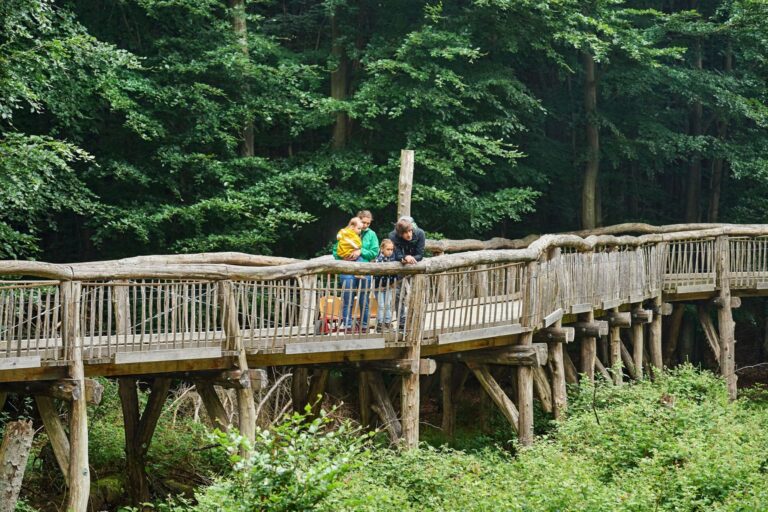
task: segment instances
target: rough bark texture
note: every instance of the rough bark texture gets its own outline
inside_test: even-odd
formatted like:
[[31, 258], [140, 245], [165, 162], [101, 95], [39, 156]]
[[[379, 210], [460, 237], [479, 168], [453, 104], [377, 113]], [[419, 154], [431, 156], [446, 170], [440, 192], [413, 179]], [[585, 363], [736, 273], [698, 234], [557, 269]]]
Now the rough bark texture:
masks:
[[[231, 11], [231, 26], [237, 38], [239, 49], [247, 58], [249, 56], [248, 39], [246, 12], [246, 0], [228, 0], [228, 5]], [[250, 157], [254, 156], [254, 132], [252, 120], [249, 119], [244, 122], [239, 151], [241, 156], [246, 157]], [[250, 89], [246, 88], [243, 94], [248, 95]]]
[[586, 163], [583, 182], [581, 201], [582, 226], [585, 229], [594, 229], [598, 224], [598, 183], [599, 161], [599, 132], [597, 118], [597, 88], [596, 65], [594, 58], [588, 53], [583, 53], [583, 61], [585, 73], [584, 96], [584, 103], [586, 119], [586, 136], [587, 148]]
[[0, 512], [13, 512], [21, 489], [24, 474], [34, 435], [34, 429], [31, 421], [20, 420], [6, 424], [2, 444], [0, 444]]

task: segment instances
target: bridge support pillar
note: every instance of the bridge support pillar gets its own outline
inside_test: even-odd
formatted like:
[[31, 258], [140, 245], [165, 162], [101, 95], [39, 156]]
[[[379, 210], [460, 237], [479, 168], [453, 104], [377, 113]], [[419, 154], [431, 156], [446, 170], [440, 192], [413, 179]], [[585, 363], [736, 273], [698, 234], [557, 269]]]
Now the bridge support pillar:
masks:
[[[78, 397], [73, 397], [70, 408], [70, 435], [69, 466], [68, 470], [69, 490], [67, 498], [66, 509], [76, 512], [83, 512], [87, 511], [90, 489], [90, 479], [88, 449], [87, 407], [85, 393]], [[82, 339], [80, 335], [80, 298], [82, 286], [80, 282], [65, 282], [61, 285], [62, 317], [62, 333], [64, 345], [69, 362], [69, 376], [81, 389], [85, 389], [84, 368], [82, 358]]]
[[664, 308], [661, 292], [653, 300], [653, 308], [654, 314], [650, 328], [650, 353], [652, 366], [658, 370], [662, 370], [664, 365], [663, 357], [662, 334], [662, 319]]
[[732, 314], [732, 305], [730, 288], [729, 269], [730, 264], [729, 257], [729, 241], [727, 236], [717, 237], [716, 243], [719, 249], [716, 267], [719, 285], [718, 318], [718, 326], [720, 341], [720, 365], [721, 373], [726, 381], [729, 399], [734, 401], [737, 397], [737, 377], [735, 371], [735, 324]]
[[[586, 375], [590, 382], [594, 382], [594, 377], [596, 353], [597, 348], [595, 336], [584, 336], [581, 340], [581, 373]], [[590, 312], [582, 314], [580, 320], [583, 322], [590, 324], [594, 323], [594, 312], [590, 310]]]
[[402, 440], [403, 446], [408, 449], [417, 448], [419, 441], [420, 386], [420, 374], [419, 369], [421, 353], [421, 344], [424, 316], [424, 309], [426, 301], [427, 275], [422, 275], [413, 276], [407, 323], [408, 329], [406, 340], [408, 344], [406, 357], [411, 363], [411, 371], [402, 377], [401, 396]]
[[[518, 405], [519, 411], [518, 438], [521, 445], [526, 446], [533, 444], [533, 400], [534, 378], [533, 373], [534, 369], [530, 366], [517, 366], [518, 386]], [[520, 344], [524, 346], [532, 344], [533, 333], [529, 332], [522, 334]]]
[[[548, 344], [548, 364], [551, 376], [552, 402], [552, 411], [555, 419], [561, 419], [567, 409], [566, 376], [565, 372], [564, 351], [563, 342], [555, 341], [550, 341]], [[562, 329], [562, 320], [558, 320], [554, 326], [556, 330]]]
[[646, 321], [637, 318], [637, 312], [642, 311], [642, 303], [637, 303], [632, 305], [632, 337], [633, 353], [632, 357], [635, 369], [636, 379], [641, 380], [643, 377], [644, 349], [644, 325]]
[[[623, 374], [621, 352], [622, 345], [621, 336], [621, 327], [619, 321], [613, 322], [609, 319], [610, 357], [609, 362], [611, 369], [612, 378], [614, 385], [621, 385], [623, 382]], [[618, 307], [612, 309], [611, 313], [611, 317], [619, 319], [620, 315]]]

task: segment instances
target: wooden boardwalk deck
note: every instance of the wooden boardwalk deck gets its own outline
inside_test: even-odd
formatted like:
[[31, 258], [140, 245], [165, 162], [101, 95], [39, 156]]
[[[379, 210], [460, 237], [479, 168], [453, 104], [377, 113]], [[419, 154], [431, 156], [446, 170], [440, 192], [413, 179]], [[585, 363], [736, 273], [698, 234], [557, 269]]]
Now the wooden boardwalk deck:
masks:
[[[62, 397], [56, 389], [87, 389], [93, 376], [119, 377], [126, 398], [135, 392], [135, 376], [149, 376], [163, 394], [172, 377], [194, 380], [203, 392], [217, 386], [236, 387], [241, 405], [238, 426], [246, 436], [253, 434], [253, 390], [266, 375], [256, 369], [274, 366], [294, 366], [294, 379], [316, 372], [315, 388], [294, 396], [297, 405], [320, 388], [330, 364], [358, 371], [363, 415], [370, 414], [371, 400], [392, 436], [412, 445], [418, 438], [419, 374], [432, 374], [439, 363], [445, 408], [450, 416], [451, 370], [457, 364], [466, 366], [506, 416], [525, 444], [531, 440], [534, 396], [557, 417], [566, 409], [565, 380], [575, 381], [577, 372], [591, 379], [598, 373], [617, 383], [627, 376], [642, 378], [651, 368], [663, 366], [662, 317], [671, 313], [670, 302], [699, 301], [702, 323], [709, 321], [706, 306], [717, 312], [718, 323], [704, 326], [733, 396], [736, 396], [731, 308], [738, 305], [738, 295], [768, 295], [768, 226], [717, 226], [681, 231], [663, 227], [638, 237], [546, 235], [519, 249], [480, 250], [432, 257], [417, 265], [330, 262], [324, 259], [301, 262], [229, 254], [150, 258], [66, 265], [31, 262], [0, 262], [0, 312], [0, 406], [9, 392]], [[376, 290], [360, 279], [357, 290], [339, 287], [338, 274], [399, 276], [395, 283]], [[381, 372], [403, 376], [400, 416], [382, 391]], [[515, 401], [510, 399], [494, 377], [493, 366], [514, 366], [517, 381]], [[388, 306], [376, 302], [381, 297], [388, 303], [394, 324], [388, 330], [377, 324], [376, 314]], [[64, 399], [81, 408], [83, 393], [70, 392]], [[216, 417], [215, 393], [205, 392], [211, 417]], [[576, 365], [562, 345], [577, 341]], [[598, 354], [597, 339], [607, 336], [607, 354]], [[355, 325], [344, 325], [345, 304]], [[621, 331], [631, 332], [629, 349]], [[72, 421], [85, 421], [83, 409]]]

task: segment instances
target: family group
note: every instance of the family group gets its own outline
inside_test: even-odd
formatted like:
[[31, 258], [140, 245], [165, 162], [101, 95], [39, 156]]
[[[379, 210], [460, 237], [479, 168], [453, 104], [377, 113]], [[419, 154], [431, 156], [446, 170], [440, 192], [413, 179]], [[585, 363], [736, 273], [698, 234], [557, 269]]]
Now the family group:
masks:
[[[380, 241], [371, 227], [374, 218], [369, 210], [363, 210], [350, 220], [347, 226], [339, 230], [333, 250], [333, 257], [337, 259], [358, 262], [399, 262], [404, 265], [411, 265], [423, 260], [425, 245], [425, 232], [417, 226], [411, 217], [401, 217], [387, 237]], [[392, 316], [393, 304], [401, 304], [401, 295], [404, 289], [402, 280], [395, 276], [362, 276], [345, 274], [339, 276], [342, 292], [342, 305], [340, 314], [341, 328], [346, 332], [366, 332], [368, 328], [372, 292], [377, 305], [376, 329], [381, 333], [393, 329]], [[405, 322], [405, 307], [398, 307], [398, 324], [401, 331]]]

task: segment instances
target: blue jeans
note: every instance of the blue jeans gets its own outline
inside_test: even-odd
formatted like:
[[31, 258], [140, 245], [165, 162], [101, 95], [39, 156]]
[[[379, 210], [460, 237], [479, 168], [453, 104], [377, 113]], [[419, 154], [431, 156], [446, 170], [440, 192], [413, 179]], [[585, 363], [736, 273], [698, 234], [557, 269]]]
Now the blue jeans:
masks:
[[352, 315], [354, 310], [354, 298], [359, 290], [358, 305], [360, 312], [360, 327], [367, 328], [369, 315], [369, 291], [371, 287], [371, 276], [338, 275], [342, 289], [342, 320], [344, 328], [354, 328]]
[[390, 324], [392, 320], [392, 301], [394, 293], [394, 285], [386, 286], [386, 285], [377, 290], [377, 301], [378, 305], [377, 316], [377, 321], [379, 325], [384, 324]]

